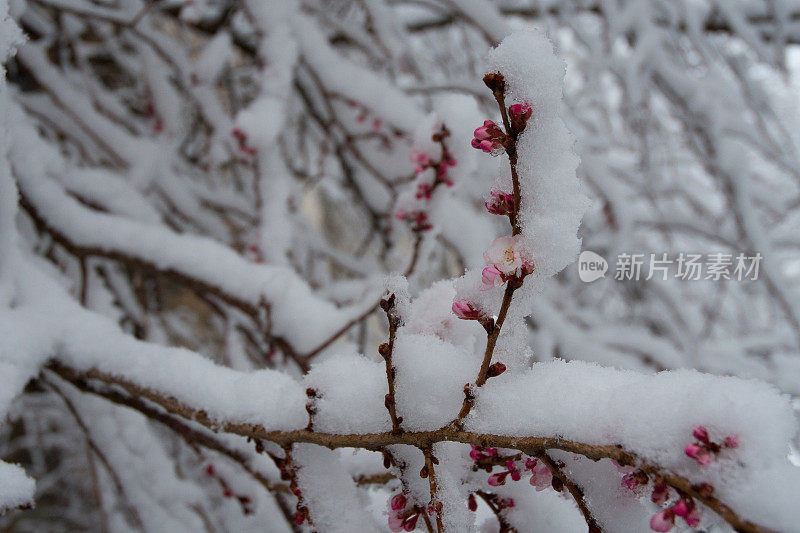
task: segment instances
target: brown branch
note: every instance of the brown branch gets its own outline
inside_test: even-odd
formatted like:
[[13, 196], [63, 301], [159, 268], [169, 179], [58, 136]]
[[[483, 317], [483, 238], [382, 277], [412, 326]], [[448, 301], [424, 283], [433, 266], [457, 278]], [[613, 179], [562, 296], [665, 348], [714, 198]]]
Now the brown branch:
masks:
[[[501, 73], [494, 73], [484, 76], [484, 82], [494, 95], [500, 109], [505, 130], [505, 136], [504, 147], [509, 159], [513, 185], [514, 206], [512, 211], [509, 215], [513, 235], [518, 235], [521, 231], [519, 224], [519, 212], [521, 201], [520, 185], [517, 170], [517, 158], [516, 145], [517, 137], [521, 130], [514, 128], [509, 118], [504, 99], [505, 91], [505, 82]], [[475, 384], [476, 388], [483, 386], [489, 376], [489, 371], [494, 350], [513, 298], [513, 292], [523, 284], [523, 277], [514, 276], [508, 280], [498, 317], [494, 323], [489, 322], [483, 325], [487, 328], [487, 343], [482, 363]], [[475, 399], [473, 391], [465, 386], [465, 396], [461, 409], [453, 423], [456, 427], [461, 427], [464, 420], [471, 410]]]
[[[80, 260], [84, 261], [90, 257], [100, 257], [112, 260], [122, 264], [134, 271], [139, 271], [154, 275], [163, 275], [176, 281], [198, 293], [204, 293], [212, 296], [240, 310], [250, 317], [257, 324], [261, 324], [260, 315], [260, 306], [227, 293], [221, 288], [172, 268], [162, 268], [153, 263], [117, 250], [108, 250], [97, 247], [79, 245], [74, 242], [64, 233], [50, 224], [39, 212], [35, 206], [28, 200], [23, 191], [20, 191], [19, 206], [27, 212], [38, 229], [50, 235], [54, 241]], [[268, 331], [264, 331], [265, 338], [280, 348], [283, 353], [296, 362], [305, 373], [308, 369], [307, 356], [300, 356], [286, 339], [280, 336], [271, 335]]]
[[429, 481], [430, 497], [430, 502], [427, 510], [433, 512], [435, 516], [436, 522], [437, 533], [443, 533], [442, 504], [438, 498], [438, 489], [434, 465], [439, 463], [432, 452], [432, 446], [427, 446], [421, 449], [425, 458], [425, 466], [420, 474], [423, 478], [427, 477]]
[[499, 533], [517, 533], [517, 531], [506, 519], [502, 512], [502, 510], [496, 501], [498, 497], [494, 494], [479, 490], [474, 493], [482, 498], [487, 505], [497, 518], [500, 528]]
[[535, 456], [545, 464], [555, 478], [557, 478], [561, 483], [570, 493], [582, 514], [588, 526], [588, 533], [602, 533], [603, 531], [599, 523], [592, 514], [589, 508], [584, 495], [583, 489], [572, 481], [563, 470], [563, 465], [552, 459], [545, 451]]
[[47, 382], [51, 389], [62, 400], [78, 426], [84, 435], [88, 447], [95, 457], [99, 459], [112, 481], [114, 485], [116, 492], [127, 502], [126, 506], [130, 514], [131, 519], [138, 528], [143, 529], [144, 525], [137, 509], [131, 501], [123, 484], [116, 471], [110, 463], [106, 455], [96, 442], [92, 436], [89, 428], [78, 411], [74, 404], [54, 382]]
[[738, 531], [749, 533], [771, 533], [769, 529], [754, 523], [740, 516], [723, 502], [709, 494], [702, 486], [695, 486], [689, 481], [639, 457], [617, 445], [595, 445], [553, 437], [511, 436], [475, 433], [449, 426], [437, 430], [394, 434], [390, 432], [362, 434], [328, 434], [304, 430], [282, 431], [269, 431], [260, 425], [211, 419], [205, 411], [183, 404], [173, 397], [130, 382], [123, 378], [96, 370], [80, 371], [51, 362], [48, 367], [69, 381], [84, 380], [98, 380], [108, 385], [117, 385], [133, 396], [154, 402], [169, 412], [199, 423], [213, 429], [273, 442], [281, 446], [297, 443], [312, 443], [332, 449], [346, 447], [379, 451], [389, 445], [400, 444], [423, 448], [445, 441], [476, 445], [484, 448], [489, 447], [515, 449], [528, 455], [535, 456], [549, 449], [557, 449], [582, 455], [592, 460], [613, 459], [623, 465], [635, 466], [650, 475], [660, 475], [667, 484], [691, 496], [711, 509]]
[[379, 353], [384, 358], [388, 387], [388, 392], [385, 398], [385, 405], [389, 413], [392, 423], [392, 433], [400, 433], [403, 431], [400, 425], [402, 421], [402, 417], [398, 417], [396, 413], [395, 388], [395, 378], [396, 370], [392, 363], [392, 356], [397, 330], [401, 322], [401, 318], [397, 315], [395, 303], [396, 296], [393, 292], [389, 297], [381, 300], [380, 305], [386, 314], [389, 328], [389, 342], [379, 345]]

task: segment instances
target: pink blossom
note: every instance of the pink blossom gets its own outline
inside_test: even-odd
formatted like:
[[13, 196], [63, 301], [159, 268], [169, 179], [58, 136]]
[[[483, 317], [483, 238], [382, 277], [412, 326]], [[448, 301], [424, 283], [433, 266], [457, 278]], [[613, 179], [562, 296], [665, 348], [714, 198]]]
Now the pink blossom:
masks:
[[416, 523], [418, 519], [419, 515], [417, 514], [413, 514], [406, 520], [403, 526], [403, 529], [408, 532], [416, 530]]
[[453, 313], [455, 314], [457, 318], [465, 320], [476, 320], [482, 317], [483, 313], [477, 309], [471, 304], [462, 300], [458, 300], [453, 303], [452, 308]]
[[503, 274], [507, 276], [513, 275], [524, 263], [521, 246], [521, 240], [519, 236], [505, 236], [496, 238], [489, 246], [484, 253], [484, 258], [486, 262], [495, 267]]
[[552, 474], [548, 467], [541, 462], [537, 462], [536, 466], [532, 467], [532, 475], [529, 481], [530, 484], [535, 487], [536, 491], [541, 491], [552, 486]]
[[482, 274], [482, 279], [483, 287], [479, 290], [483, 291], [502, 286], [505, 281], [501, 272], [494, 266], [484, 267]]
[[674, 514], [671, 509], [666, 509], [654, 514], [650, 521], [650, 528], [654, 531], [662, 533], [666, 533], [672, 529], [674, 525]]
[[731, 435], [727, 437], [726, 438], [724, 442], [725, 446], [729, 448], [738, 448], [740, 444], [739, 436], [735, 435]]
[[548, 470], [545, 472], [543, 471], [534, 475], [530, 478], [530, 484], [534, 487], [537, 492], [544, 490], [548, 488], [552, 485], [552, 473]]
[[489, 213], [500, 215], [507, 215], [514, 212], [514, 204], [515, 204], [513, 195], [496, 189], [492, 189], [489, 194], [489, 198], [485, 201], [485, 205]]

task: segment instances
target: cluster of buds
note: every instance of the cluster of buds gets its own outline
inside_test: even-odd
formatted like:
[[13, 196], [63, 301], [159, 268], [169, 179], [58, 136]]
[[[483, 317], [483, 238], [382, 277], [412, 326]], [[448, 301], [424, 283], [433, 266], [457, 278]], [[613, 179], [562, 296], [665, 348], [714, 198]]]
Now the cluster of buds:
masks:
[[725, 438], [722, 444], [717, 443], [710, 440], [707, 429], [702, 426], [697, 426], [693, 431], [693, 436], [698, 440], [686, 446], [684, 451], [687, 456], [695, 460], [699, 465], [707, 465], [714, 461], [715, 457], [725, 448], [733, 449], [739, 447], [739, 438], [735, 435], [731, 435]]
[[[365, 124], [369, 123], [369, 124], [373, 133], [379, 133], [385, 129], [383, 121], [379, 118], [374, 116], [371, 110], [356, 100], [340, 96], [339, 98], [349, 105], [350, 108], [356, 111], [356, 122], [360, 124]], [[391, 128], [387, 126], [390, 132], [395, 137], [400, 137], [403, 135], [402, 131], [395, 128]], [[389, 137], [384, 137], [384, 144], [389, 145]]]
[[420, 512], [413, 506], [409, 506], [409, 500], [403, 493], [399, 493], [392, 496], [387, 505], [388, 509], [388, 523], [390, 531], [394, 532], [407, 531], [415, 531]]
[[474, 130], [474, 137], [471, 142], [472, 147], [494, 155], [500, 154], [504, 148], [504, 144], [507, 140], [507, 136], [492, 120], [485, 120], [483, 126], [479, 127]]
[[448, 175], [449, 168], [457, 166], [457, 161], [444, 144], [444, 139], [450, 135], [450, 132], [443, 126], [440, 132], [435, 133], [432, 138], [441, 144], [442, 153], [439, 160], [433, 160], [427, 153], [415, 150], [410, 153], [409, 158], [415, 165], [414, 173], [418, 175], [423, 174], [427, 169], [432, 169], [436, 180], [431, 184], [426, 184], [431, 189], [443, 182], [448, 187], [454, 186], [454, 182]]
[[650, 521], [650, 528], [654, 531], [661, 533], [669, 532], [675, 526], [675, 516], [683, 518], [687, 525], [692, 528], [697, 527], [700, 522], [699, 512], [692, 497], [684, 496], [672, 505], [654, 514]]
[[520, 104], [514, 104], [509, 107], [508, 110], [509, 119], [512, 130], [518, 133], [522, 132], [525, 128], [528, 121], [532, 115], [532, 109], [530, 105], [525, 103]]
[[250, 497], [246, 495], [240, 495], [236, 494], [224, 478], [218, 474], [213, 464], [209, 462], [204, 469], [205, 474], [210, 478], [216, 479], [223, 491], [223, 496], [226, 498], [235, 498], [241, 506], [244, 514], [251, 514], [253, 510], [250, 505], [251, 501]]
[[407, 221], [412, 223], [412, 230], [417, 231], [425, 231], [431, 229], [432, 225], [429, 220], [428, 215], [425, 211], [419, 210], [408, 211], [400, 209], [395, 212], [395, 219], [402, 221]]
[[[455, 184], [447, 172], [450, 168], [456, 166], [457, 162], [445, 145], [445, 139], [450, 136], [450, 132], [443, 124], [438, 132], [432, 134], [432, 140], [441, 146], [441, 156], [437, 161], [426, 153], [418, 150], [412, 150], [408, 158], [416, 165], [414, 171], [417, 176], [414, 197], [418, 202], [419, 208], [408, 210], [400, 207], [395, 213], [395, 218], [402, 221], [406, 221], [412, 223], [412, 230], [417, 232], [429, 230], [432, 226], [429, 221], [426, 202], [432, 198], [435, 191], [441, 184], [451, 187]], [[432, 171], [429, 175], [428, 170]]]
[[495, 473], [489, 476], [488, 481], [487, 481], [489, 485], [494, 487], [504, 485], [508, 476], [514, 481], [519, 481], [521, 478], [521, 473], [517, 467], [515, 460], [510, 460], [505, 463], [506, 470], [501, 472]]
[[231, 134], [237, 141], [238, 145], [238, 149], [241, 154], [252, 157], [256, 154], [256, 148], [247, 144], [247, 134], [241, 129], [236, 127], [231, 130]]
[[290, 489], [297, 499], [296, 510], [293, 516], [294, 522], [299, 526], [306, 522], [311, 523], [309, 509], [305, 506], [302, 493], [297, 483], [291, 456], [287, 449], [286, 458], [273, 457], [273, 460], [280, 471], [280, 475], [282, 480], [290, 482]]
[[497, 449], [489, 447], [485, 448], [480, 447], [475, 445], [471, 445], [471, 450], [469, 454], [470, 458], [474, 461], [479, 462], [492, 459], [497, 457], [498, 453]]
[[497, 215], [504, 215], [506, 216], [514, 213], [515, 207], [514, 195], [496, 189], [492, 189], [485, 203], [486, 208], [489, 213]]
[[[552, 473], [548, 467], [538, 459], [529, 457], [524, 459], [524, 471], [532, 473], [528, 481], [537, 491], [541, 491], [553, 485], [553, 478]], [[505, 463], [505, 470], [490, 475], [487, 482], [491, 486], [499, 486], [504, 485], [509, 476], [513, 481], [518, 481], [522, 478], [522, 473], [514, 460], [510, 460]]]
[[152, 120], [152, 128], [154, 133], [161, 133], [164, 129], [164, 124], [163, 119], [159, 116], [157, 112], [153, 101], [149, 99], [145, 105], [144, 113], [147, 118]]

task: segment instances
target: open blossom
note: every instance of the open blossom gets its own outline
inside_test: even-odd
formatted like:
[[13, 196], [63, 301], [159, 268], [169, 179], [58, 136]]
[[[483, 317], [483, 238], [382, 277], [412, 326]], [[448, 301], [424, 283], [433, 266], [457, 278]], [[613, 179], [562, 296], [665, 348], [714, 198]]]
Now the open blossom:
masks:
[[484, 253], [484, 258], [486, 262], [495, 267], [498, 271], [507, 276], [513, 275], [516, 271], [522, 267], [526, 260], [523, 256], [523, 253], [520, 236], [506, 236], [497, 238], [492, 242]]
[[525, 470], [530, 471], [532, 475], [529, 482], [536, 490], [538, 492], [550, 487], [553, 479], [552, 473], [546, 465], [537, 459], [528, 458], [525, 462]]

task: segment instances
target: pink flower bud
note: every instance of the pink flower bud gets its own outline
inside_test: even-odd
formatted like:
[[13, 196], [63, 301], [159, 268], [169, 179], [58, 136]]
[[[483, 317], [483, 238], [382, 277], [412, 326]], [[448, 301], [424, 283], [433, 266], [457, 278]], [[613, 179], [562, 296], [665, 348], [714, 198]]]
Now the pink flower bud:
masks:
[[650, 528], [654, 531], [662, 533], [666, 533], [672, 529], [674, 525], [674, 514], [671, 509], [666, 509], [654, 514], [650, 521]]
[[453, 303], [452, 308], [453, 313], [455, 314], [457, 318], [465, 320], [476, 320], [482, 317], [484, 314], [467, 302], [462, 300], [458, 300]]
[[659, 505], [663, 505], [667, 502], [669, 495], [669, 490], [667, 484], [663, 483], [656, 483], [654, 486], [653, 491], [651, 495], [651, 501]]
[[405, 521], [404, 517], [395, 513], [390, 513], [388, 517], [388, 524], [389, 528], [393, 533], [397, 533], [403, 530], [404, 521]]
[[706, 466], [714, 461], [714, 457], [709, 451], [705, 450], [699, 454], [696, 460], [702, 466]]
[[491, 486], [499, 486], [504, 485], [508, 472], [501, 472], [490, 475], [487, 482]]
[[493, 144], [491, 141], [487, 140], [481, 140], [479, 144], [480, 147], [484, 152], [491, 153], [493, 149]]
[[707, 444], [709, 443], [709, 438], [707, 430], [704, 426], [697, 426], [693, 431], [693, 436], [700, 441]]
[[634, 473], [630, 473], [623, 476], [622, 481], [622, 485], [628, 489], [634, 491], [638, 488], [639, 484], [639, 479]]
[[738, 436], [736, 435], [727, 436], [724, 442], [725, 446], [729, 448], [738, 448], [740, 444], [740, 441]]
[[475, 497], [474, 494], [470, 494], [468, 498], [467, 505], [469, 510], [473, 512], [477, 511], [478, 505]]
[[530, 105], [522, 103], [524, 104], [514, 104], [509, 107], [509, 113], [512, 118], [524, 118], [526, 121], [532, 114], [532, 109]]
[[700, 521], [700, 516], [697, 507], [693, 507], [684, 517], [684, 519], [689, 527], [695, 527], [699, 525]]
[[403, 529], [408, 532], [413, 531], [417, 528], [416, 527], [417, 520], [419, 516], [418, 514], [414, 514], [407, 519], [403, 525]]
[[673, 513], [678, 516], [685, 517], [690, 511], [693, 507], [693, 502], [687, 501], [684, 497], [672, 506]]
[[517, 470], [515, 470], [510, 472], [510, 475], [513, 481], [519, 481], [521, 478], [521, 473]]
[[392, 497], [390, 501], [390, 508], [395, 511], [404, 509], [406, 506], [407, 500], [405, 496], [401, 493], [402, 494], [397, 494]]
[[704, 449], [701, 445], [696, 443], [693, 443], [686, 446], [685, 450], [685, 454], [689, 457], [697, 460], [699, 456]]
[[474, 138], [481, 140], [487, 140], [491, 138], [488, 127], [486, 126], [482, 126], [474, 130]]
[[481, 149], [481, 142], [479, 139], [475, 138], [474, 137], [471, 141], [471, 146], [476, 149]]
[[512, 213], [514, 210], [514, 200], [513, 195], [494, 189], [490, 191], [489, 198], [484, 202], [488, 212], [497, 215], [506, 215]]
[[301, 525], [304, 523], [305, 519], [305, 514], [299, 511], [296, 511], [294, 515], [294, 520], [297, 525]]
[[482, 274], [482, 279], [483, 287], [479, 290], [489, 290], [496, 287], [502, 286], [505, 281], [503, 278], [503, 274], [494, 266], [484, 267]]

